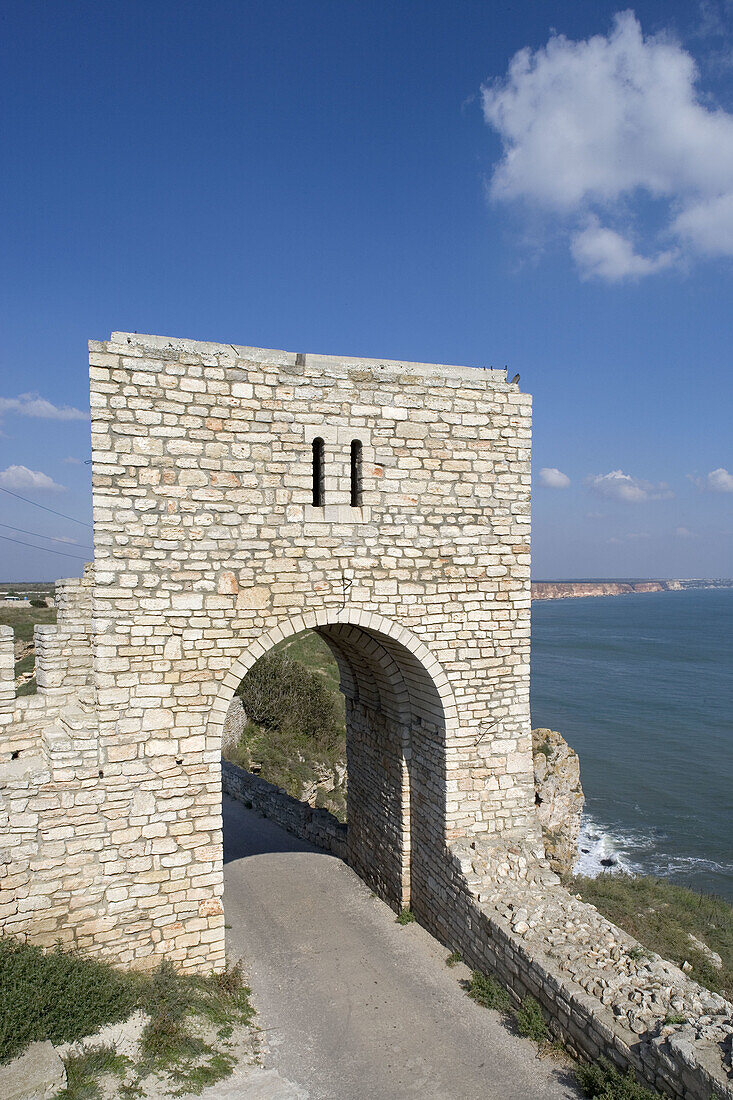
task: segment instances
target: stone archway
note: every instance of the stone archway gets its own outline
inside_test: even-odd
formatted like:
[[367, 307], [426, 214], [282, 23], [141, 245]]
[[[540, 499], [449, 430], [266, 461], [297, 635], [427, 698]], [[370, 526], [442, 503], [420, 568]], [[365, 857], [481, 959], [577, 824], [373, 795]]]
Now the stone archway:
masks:
[[428, 650], [411, 632], [379, 615], [346, 610], [334, 614], [314, 613], [285, 620], [249, 645], [224, 678], [209, 720], [209, 744], [220, 743], [224, 719], [233, 692], [253, 663], [279, 642], [312, 628], [326, 643], [337, 661], [346, 705], [348, 795], [348, 861], [375, 892], [396, 909], [409, 904], [418, 915], [429, 907], [429, 881], [439, 873], [446, 842], [446, 736], [457, 712], [446, 676]]

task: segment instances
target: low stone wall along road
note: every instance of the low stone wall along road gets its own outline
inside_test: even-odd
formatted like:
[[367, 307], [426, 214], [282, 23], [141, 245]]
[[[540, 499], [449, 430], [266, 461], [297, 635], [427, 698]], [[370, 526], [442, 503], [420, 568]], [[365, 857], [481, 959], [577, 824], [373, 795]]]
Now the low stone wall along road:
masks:
[[416, 924], [398, 926], [393, 912], [340, 860], [296, 838], [227, 797], [224, 801], [225, 899], [228, 954], [243, 957], [275, 1069], [306, 1100], [398, 1100], [409, 1097], [434, 1100], [563, 1100], [579, 1096], [562, 1065], [537, 1055], [536, 1045], [509, 1033], [496, 1014], [473, 1003], [460, 986], [462, 968], [445, 966], [447, 950]]

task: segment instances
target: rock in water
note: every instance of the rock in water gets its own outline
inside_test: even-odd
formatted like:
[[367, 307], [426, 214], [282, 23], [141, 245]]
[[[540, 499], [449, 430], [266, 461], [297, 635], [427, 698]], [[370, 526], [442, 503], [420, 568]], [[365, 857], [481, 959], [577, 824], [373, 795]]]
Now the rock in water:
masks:
[[584, 797], [581, 785], [579, 757], [558, 732], [547, 729], [532, 730], [534, 766], [535, 799], [548, 859], [553, 870], [562, 876], [570, 875], [578, 856], [578, 842]]

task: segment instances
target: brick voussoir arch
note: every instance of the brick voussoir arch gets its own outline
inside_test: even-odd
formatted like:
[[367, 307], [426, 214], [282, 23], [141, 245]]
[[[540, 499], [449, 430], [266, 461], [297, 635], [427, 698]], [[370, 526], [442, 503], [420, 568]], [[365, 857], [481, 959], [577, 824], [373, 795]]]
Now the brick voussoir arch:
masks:
[[234, 691], [256, 661], [280, 642], [308, 629], [340, 625], [357, 627], [371, 635], [381, 635], [404, 647], [421, 666], [431, 681], [442, 704], [447, 735], [457, 728], [457, 708], [449, 680], [441, 666], [424, 643], [407, 628], [377, 613], [348, 608], [343, 610], [310, 612], [283, 619], [263, 634], [246, 644], [244, 651], [223, 677], [219, 690], [211, 708], [207, 733], [209, 737], [221, 737], [224, 721]]

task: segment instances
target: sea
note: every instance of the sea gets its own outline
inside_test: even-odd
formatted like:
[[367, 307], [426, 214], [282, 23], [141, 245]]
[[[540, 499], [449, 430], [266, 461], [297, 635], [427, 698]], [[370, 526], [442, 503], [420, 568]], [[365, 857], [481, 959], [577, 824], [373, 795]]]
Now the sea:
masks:
[[532, 604], [531, 726], [557, 729], [579, 754], [585, 802], [577, 872], [593, 876], [604, 870], [656, 875], [703, 892], [717, 894], [733, 902], [733, 589], [689, 589], [681, 591], [539, 601]]

